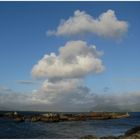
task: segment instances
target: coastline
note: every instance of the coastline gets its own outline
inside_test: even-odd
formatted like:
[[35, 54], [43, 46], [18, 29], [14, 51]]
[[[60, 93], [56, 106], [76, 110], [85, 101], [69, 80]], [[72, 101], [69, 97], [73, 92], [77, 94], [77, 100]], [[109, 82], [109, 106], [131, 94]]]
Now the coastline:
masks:
[[[75, 130], [73, 129], [76, 125], [76, 130], [78, 129], [80, 123], [82, 125], [80, 125], [84, 130], [84, 126], [83, 124], [89, 124], [90, 122], [90, 127], [87, 125], [88, 129], [95, 128], [98, 128], [98, 123], [100, 128], [103, 127], [107, 126], [102, 124], [103, 121], [105, 125], [107, 123], [110, 125], [109, 121], [110, 122], [114, 122], [114, 128], [115, 126], [117, 127], [118, 123], [122, 123], [124, 119], [125, 120], [131, 120], [132, 117], [133, 119], [133, 114], [132, 116], [131, 112], [129, 116], [123, 116], [127, 114], [128, 113], [122, 113], [116, 112], [118, 113], [112, 112], [98, 112], [78, 113], [60, 113], [58, 117], [57, 115], [59, 114], [52, 112], [54, 113], [40, 113], [35, 114], [29, 113], [25, 114], [17, 112], [6, 112], [6, 114], [1, 114], [1, 117], [4, 122], [8, 123], [8, 121], [12, 123], [14, 127], [15, 126], [18, 127], [26, 125], [30, 125], [34, 126], [42, 124], [45, 128], [49, 128], [53, 126], [55, 128], [57, 125], [57, 128], [61, 127], [63, 124], [67, 124], [67, 125], [66, 129], [70, 129], [69, 124], [70, 125], [75, 126], [71, 128], [73, 130], [71, 131], [72, 133]], [[121, 131], [117, 134], [114, 130], [115, 133], [109, 133], [104, 131], [105, 133], [103, 134], [102, 129], [99, 129], [102, 134], [96, 133], [97, 132], [93, 129], [91, 133], [84, 133], [86, 132], [77, 135], [76, 133], [78, 133], [75, 131], [74, 133], [76, 134], [71, 133], [71, 134], [71, 136], [66, 134], [64, 136], [66, 139], [68, 135], [68, 137], [86, 139], [92, 139], [94, 138], [99, 139], [97, 138], [104, 139], [109, 139], [109, 138], [113, 139], [126, 138], [126, 135], [129, 139], [130, 135], [133, 139], [134, 138], [140, 133], [135, 131], [136, 129], [132, 130], [136, 133], [124, 135], [129, 129], [134, 127], [138, 125], [134, 125], [131, 127], [127, 127], [129, 128], [122, 131], [124, 133], [120, 133]], [[78, 116], [86, 116], [86, 119], [81, 118]], [[65, 133], [62, 128], [60, 131], [60, 133]], [[54, 135], [56, 134], [55, 129], [52, 129], [50, 132], [54, 130]], [[50, 138], [45, 135], [44, 134], [43, 138]], [[62, 115], [64, 118], [64, 116], [67, 117], [62, 119]], [[117, 116], [115, 117], [110, 117], [108, 116]], [[57, 138], [61, 138], [61, 135], [60, 137], [58, 136]], [[6, 139], [6, 135], [5, 133], [5, 137]], [[107, 130], [108, 131], [112, 129]], [[34, 131], [33, 129], [32, 132]], [[104, 115], [104, 119], [103, 117]], [[61, 121], [60, 119], [61, 117]]]

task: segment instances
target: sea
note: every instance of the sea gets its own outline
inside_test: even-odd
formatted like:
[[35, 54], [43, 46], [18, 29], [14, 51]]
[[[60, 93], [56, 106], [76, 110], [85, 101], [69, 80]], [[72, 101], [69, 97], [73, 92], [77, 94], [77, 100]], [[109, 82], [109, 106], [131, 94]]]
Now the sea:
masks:
[[[26, 121], [24, 122], [18, 123], [13, 120], [9, 119], [5, 119], [2, 117], [0, 117], [0, 138], [3, 139], [73, 139], [77, 139], [82, 137], [86, 135], [96, 135], [97, 137], [113, 135], [116, 136], [124, 134], [127, 130], [139, 125], [140, 125], [140, 112], [131, 112], [129, 118], [114, 119], [106, 120], [97, 120], [77, 121], [71, 121], [47, 123], [43, 122], [30, 122]], [[37, 114], [41, 114], [41, 112], [20, 112], [20, 114], [29, 115]]]

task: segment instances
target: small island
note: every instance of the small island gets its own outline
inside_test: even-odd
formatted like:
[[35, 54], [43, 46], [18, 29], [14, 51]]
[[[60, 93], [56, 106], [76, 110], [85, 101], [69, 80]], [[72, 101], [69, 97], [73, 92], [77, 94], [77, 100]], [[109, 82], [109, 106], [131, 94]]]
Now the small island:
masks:
[[[0, 114], [0, 117], [4, 119], [10, 119], [14, 121], [16, 123], [23, 123], [26, 121], [33, 123], [31, 122], [41, 122], [52, 123], [66, 121], [78, 121], [95, 120], [100, 120], [117, 119], [125, 118], [130, 117], [129, 113], [123, 112], [93, 112], [75, 113], [52, 113], [54, 112], [46, 113], [40, 113], [33, 115], [25, 115], [21, 114], [18, 112], [5, 112]], [[137, 126], [127, 131], [122, 135], [118, 136], [113, 136], [113, 135], [98, 137], [95, 135], [86, 135], [79, 138], [82, 139], [139, 139], [140, 137], [140, 126]]]
[[35, 122], [39, 121], [46, 122], [52, 122], [69, 121], [78, 121], [95, 120], [104, 120], [113, 119], [126, 118], [131, 116], [127, 113], [119, 112], [95, 112], [79, 113], [47, 113], [35, 115], [31, 115], [25, 116], [27, 115], [21, 115], [20, 113], [16, 112], [6, 112], [8, 113], [4, 113], [0, 115], [1, 117], [8, 118], [15, 120], [15, 122], [22, 122], [26, 121]]

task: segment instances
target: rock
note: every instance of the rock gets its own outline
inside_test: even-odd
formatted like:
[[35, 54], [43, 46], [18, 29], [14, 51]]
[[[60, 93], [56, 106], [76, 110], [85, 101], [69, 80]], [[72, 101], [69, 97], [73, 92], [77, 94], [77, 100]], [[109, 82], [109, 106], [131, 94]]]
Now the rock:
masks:
[[119, 137], [113, 136], [109, 135], [111, 136], [105, 136], [99, 138], [101, 139], [117, 139]]
[[0, 117], [3, 117], [5, 115], [1, 113], [0, 112]]
[[86, 114], [81, 114], [83, 113], [76, 115], [75, 114], [76, 120], [83, 121], [87, 120], [88, 118], [88, 117], [84, 115]]
[[17, 122], [24, 122], [24, 118], [22, 117], [16, 117], [14, 120]]
[[108, 136], [100, 137], [100, 139], [140, 139], [140, 126], [136, 126], [138, 127], [135, 127], [127, 131], [126, 132], [124, 135], [116, 136]]
[[94, 135], [87, 135], [80, 138], [81, 139], [96, 139], [98, 138]]
[[56, 116], [51, 117], [47, 117], [41, 116], [40, 120], [44, 122], [59, 122], [60, 120], [60, 118]]
[[31, 117], [30, 121], [33, 122], [41, 121], [40, 120], [40, 116], [34, 116], [32, 117]]
[[41, 115], [41, 119], [40, 120], [44, 122], [56, 122], [60, 121], [60, 115], [55, 113], [46, 113]]
[[[116, 136], [105, 136], [98, 138], [100, 139], [140, 139], [140, 126], [136, 126], [138, 127], [135, 127], [127, 131], [126, 132], [124, 135]], [[97, 139], [97, 137], [94, 135], [88, 135], [81, 137], [81, 139]]]
[[63, 121], [67, 121], [68, 119], [68, 117], [64, 115], [60, 115], [60, 120]]
[[129, 130], [124, 134], [126, 135], [130, 135], [138, 132], [139, 130], [140, 132], [140, 126], [137, 126]]
[[120, 137], [122, 138], [133, 139], [140, 139], [140, 126], [136, 126], [138, 127], [135, 127], [127, 131], [124, 136]]
[[48, 119], [50, 118], [46, 117], [43, 116], [39, 119], [44, 122], [48, 122], [50, 120]]
[[14, 118], [18, 116], [22, 116], [16, 112], [8, 112], [4, 114], [4, 116], [12, 118]]
[[93, 117], [90, 119], [99, 120], [107, 120], [112, 118], [109, 116], [103, 116], [101, 117]]
[[91, 112], [87, 115], [90, 117], [102, 117], [106, 114], [103, 112]]
[[130, 116], [128, 113], [115, 113], [111, 114], [111, 119], [117, 119], [122, 118], [126, 118]]
[[79, 120], [73, 117], [69, 117], [68, 120], [69, 121], [74, 121]]
[[60, 114], [52, 113], [44, 113], [46, 114], [42, 114], [42, 116], [51, 118], [54, 117], [58, 117], [59, 115]]
[[128, 113], [124, 113], [110, 112], [90, 112], [86, 114], [82, 114], [78, 115], [81, 116], [86, 119], [93, 120], [104, 120], [111, 119], [124, 118], [129, 117], [129, 114]]
[[8, 112], [4, 114], [5, 116], [9, 117], [13, 117], [14, 115], [14, 113], [12, 112]]
[[17, 112], [13, 112], [13, 115], [17, 116], [19, 114]]
[[103, 120], [112, 119], [128, 117], [130, 115], [127, 113], [121, 113], [105, 112], [92, 112], [86, 113], [74, 114], [70, 113], [72, 114], [65, 114], [51, 113], [47, 113], [39, 115], [27, 116], [26, 117], [21, 115], [16, 112], [7, 112], [9, 113], [5, 113], [4, 116], [17, 120], [21, 121], [20, 120], [19, 118], [24, 117], [24, 122], [25, 120], [28, 121], [35, 122], [40, 121], [47, 122], [51, 122], [68, 121], [77, 121], [94, 120]]

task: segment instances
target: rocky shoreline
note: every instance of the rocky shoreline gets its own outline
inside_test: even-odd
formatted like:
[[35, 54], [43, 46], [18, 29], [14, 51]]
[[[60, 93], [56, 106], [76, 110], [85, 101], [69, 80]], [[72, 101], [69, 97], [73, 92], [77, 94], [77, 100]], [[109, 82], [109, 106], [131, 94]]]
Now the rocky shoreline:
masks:
[[88, 135], [80, 138], [83, 139], [140, 139], [140, 126], [137, 126], [133, 128], [127, 131], [126, 131], [124, 135], [116, 136], [111, 136], [97, 137], [94, 135]]
[[[52, 122], [69, 121], [78, 121], [95, 120], [102, 120], [115, 119], [126, 118], [131, 116], [127, 113], [111, 112], [97, 112], [79, 113], [49, 113], [34, 115], [25, 115], [15, 112], [8, 112], [6, 113], [2, 113], [0, 114], [0, 118], [6, 119], [10, 119], [15, 121], [15, 123], [21, 123], [26, 121], [31, 122], [44, 122], [48, 123]], [[140, 126], [138, 126], [136, 127], [131, 129], [127, 131], [126, 131], [124, 135], [116, 136], [108, 136], [98, 137], [94, 135], [89, 135], [81, 137], [80, 139], [140, 139]]]
[[6, 113], [0, 114], [0, 117], [9, 118], [14, 119], [16, 123], [17, 122], [23, 122], [25, 121], [36, 122], [40, 121], [45, 122], [51, 122], [68, 121], [78, 121], [95, 120], [101, 120], [114, 119], [125, 118], [131, 116], [127, 113], [109, 112], [96, 112], [80, 113], [71, 114], [53, 113], [48, 113], [37, 115], [29, 115], [31, 116], [22, 115], [16, 112], [10, 112]]

